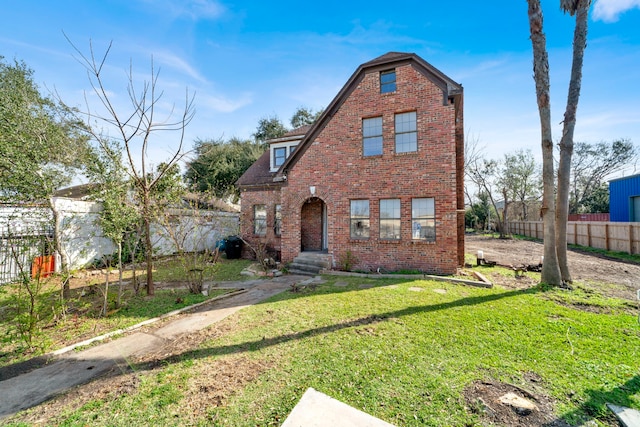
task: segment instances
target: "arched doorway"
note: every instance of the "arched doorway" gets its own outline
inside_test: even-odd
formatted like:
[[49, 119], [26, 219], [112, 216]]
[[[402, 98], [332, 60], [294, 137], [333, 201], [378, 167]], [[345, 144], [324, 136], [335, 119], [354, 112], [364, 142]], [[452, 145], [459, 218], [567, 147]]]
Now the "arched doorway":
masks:
[[306, 200], [301, 209], [301, 251], [323, 251], [327, 249], [327, 237], [326, 204], [320, 198], [314, 197]]

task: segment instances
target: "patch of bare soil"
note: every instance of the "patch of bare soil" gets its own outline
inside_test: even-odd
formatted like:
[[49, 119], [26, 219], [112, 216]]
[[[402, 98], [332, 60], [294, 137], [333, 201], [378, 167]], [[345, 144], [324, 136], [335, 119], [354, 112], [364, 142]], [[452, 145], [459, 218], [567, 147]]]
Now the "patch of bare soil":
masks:
[[222, 323], [197, 332], [182, 336], [155, 352], [130, 361], [133, 369], [127, 372], [114, 371], [87, 384], [82, 385], [34, 408], [20, 413], [10, 419], [13, 423], [19, 421], [32, 425], [49, 425], [61, 421], [61, 415], [73, 411], [94, 400], [111, 401], [125, 394], [137, 393], [142, 377], [165, 367], [167, 363], [178, 362], [185, 357], [192, 357], [196, 362], [184, 396], [180, 404], [180, 419], [189, 425], [205, 416], [207, 408], [224, 406], [230, 397], [272, 366], [271, 364], [253, 360], [245, 356], [232, 356], [214, 360], [207, 358], [208, 354], [206, 350], [198, 350], [204, 342], [233, 332], [233, 326]]
[[[640, 264], [636, 264], [608, 259], [589, 254], [569, 250], [568, 255], [569, 266], [574, 282], [580, 282], [606, 296], [636, 301], [636, 292], [640, 285]], [[485, 259], [496, 262], [500, 265], [511, 266], [538, 264], [543, 253], [543, 244], [539, 242], [511, 239], [501, 239], [485, 236], [469, 234], [465, 236], [465, 253], [476, 255], [478, 250], [483, 251]], [[494, 283], [509, 287], [526, 287], [539, 280], [539, 276], [534, 273], [525, 273], [525, 277], [514, 280], [505, 279], [500, 282], [500, 278], [492, 277]]]
[[[569, 425], [555, 416], [553, 410], [553, 400], [541, 394], [535, 394], [517, 386], [493, 380], [475, 381], [463, 391], [468, 411], [477, 414], [485, 425], [532, 427], [564, 427]], [[535, 375], [530, 379], [535, 381]]]

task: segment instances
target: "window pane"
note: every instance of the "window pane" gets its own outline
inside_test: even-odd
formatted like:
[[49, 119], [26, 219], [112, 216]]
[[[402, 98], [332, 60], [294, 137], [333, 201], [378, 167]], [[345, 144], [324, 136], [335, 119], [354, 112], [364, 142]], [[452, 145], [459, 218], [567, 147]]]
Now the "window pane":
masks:
[[412, 218], [429, 218], [433, 217], [435, 213], [434, 206], [434, 198], [418, 198], [412, 200]]
[[369, 202], [368, 200], [352, 200], [350, 207], [351, 218], [350, 221], [350, 236], [353, 238], [370, 238]]
[[380, 201], [380, 239], [400, 239], [400, 228], [401, 224], [400, 219], [400, 199], [384, 199]]
[[407, 112], [409, 113], [395, 114], [395, 124], [396, 132], [399, 133], [409, 132], [416, 131], [417, 127], [416, 126], [416, 112]]
[[290, 150], [290, 155], [294, 153], [297, 147], [297, 145], [292, 145], [291, 147], [290, 145], [289, 152]]
[[396, 134], [396, 153], [410, 152], [417, 151], [417, 133], [404, 133], [402, 134]]
[[391, 71], [383, 72], [380, 75], [380, 92], [383, 93], [396, 92], [396, 75], [395, 70]]
[[366, 138], [363, 142], [363, 155], [366, 156], [381, 155], [383, 152], [383, 140], [382, 135], [378, 137]]
[[400, 240], [400, 231], [401, 221], [398, 219], [380, 219], [380, 239], [391, 239]]
[[374, 117], [376, 118], [363, 119], [363, 137], [367, 137], [378, 136], [382, 135], [382, 117]]
[[277, 167], [281, 166], [284, 162], [286, 158], [286, 147], [280, 147], [274, 149], [274, 166]]
[[350, 232], [352, 238], [370, 238], [370, 220], [368, 219], [356, 220], [358, 219], [352, 219], [351, 222], [351, 234]]
[[382, 135], [382, 117], [377, 117], [375, 118], [363, 119], [362, 123], [363, 139], [363, 156], [382, 155], [382, 146], [383, 142]]
[[434, 198], [420, 198], [412, 200], [412, 238], [418, 240], [435, 241], [436, 234], [435, 231], [435, 203]]
[[408, 112], [408, 113], [395, 114], [395, 133], [396, 153], [417, 151], [417, 133], [416, 112]]
[[261, 235], [266, 235], [266, 205], [254, 205], [254, 234]]
[[380, 201], [380, 219], [400, 219], [400, 199], [384, 199]]
[[369, 218], [369, 200], [351, 200], [351, 218]]
[[281, 224], [282, 220], [281, 205], [276, 203], [275, 208], [275, 215], [274, 228], [274, 232], [277, 236], [281, 235]]

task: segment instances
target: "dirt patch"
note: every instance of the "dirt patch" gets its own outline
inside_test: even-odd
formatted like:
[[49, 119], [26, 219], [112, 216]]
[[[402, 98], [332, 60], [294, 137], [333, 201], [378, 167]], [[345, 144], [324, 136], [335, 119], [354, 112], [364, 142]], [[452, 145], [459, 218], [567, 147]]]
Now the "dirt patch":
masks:
[[[590, 288], [596, 289], [600, 293], [606, 296], [626, 299], [632, 301], [636, 301], [636, 291], [640, 286], [640, 264], [636, 264], [608, 259], [576, 251], [568, 251], [568, 257], [569, 267], [574, 281], [579, 282]], [[501, 265], [519, 265], [538, 264], [544, 251], [542, 243], [538, 242], [514, 239], [501, 239], [479, 235], [467, 234], [465, 238], [465, 253], [470, 254], [476, 254], [478, 250], [482, 250], [486, 259], [496, 262]], [[502, 280], [494, 274], [491, 278], [495, 284], [511, 287], [527, 287], [539, 281], [539, 274], [533, 273], [525, 273], [525, 277], [521, 278], [516, 281], [506, 277]], [[483, 268], [483, 273], [490, 270]]]
[[[464, 394], [467, 410], [479, 416], [484, 423], [492, 425], [532, 427], [567, 427], [570, 425], [555, 417], [553, 401], [549, 398], [540, 394], [535, 394], [513, 385], [492, 380], [474, 382], [464, 390]], [[533, 374], [529, 380], [536, 381], [537, 377]]]

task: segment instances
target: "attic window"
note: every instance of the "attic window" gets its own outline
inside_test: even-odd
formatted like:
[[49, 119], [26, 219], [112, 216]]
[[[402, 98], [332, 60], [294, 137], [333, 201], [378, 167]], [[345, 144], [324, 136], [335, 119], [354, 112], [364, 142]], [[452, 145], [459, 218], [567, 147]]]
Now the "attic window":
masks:
[[391, 70], [384, 71], [380, 73], [380, 93], [388, 93], [396, 91], [396, 73], [395, 69]]
[[286, 159], [286, 147], [279, 147], [274, 149], [274, 167], [278, 167], [282, 165]]

